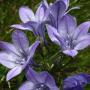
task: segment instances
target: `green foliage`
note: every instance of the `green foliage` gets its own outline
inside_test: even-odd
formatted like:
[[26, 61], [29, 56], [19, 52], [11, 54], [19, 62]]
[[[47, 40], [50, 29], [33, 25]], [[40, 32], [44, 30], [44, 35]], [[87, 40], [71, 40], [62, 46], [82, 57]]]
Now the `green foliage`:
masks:
[[[39, 46], [34, 58], [37, 63], [40, 64], [40, 68], [39, 66], [38, 71], [45, 70], [49, 71], [54, 77], [55, 78], [58, 85], [61, 85], [61, 80], [70, 75], [77, 73], [83, 72], [88, 73], [90, 74], [90, 47], [84, 50], [79, 52], [78, 56], [77, 56], [73, 59], [64, 55], [60, 52], [57, 51], [59, 51], [59, 47], [51, 42], [47, 36], [48, 42], [48, 47], [44, 47], [43, 45], [43, 49], [41, 46]], [[12, 29], [11, 30], [10, 25], [21, 22], [19, 18], [18, 11], [19, 7], [24, 5], [28, 6], [34, 10], [35, 11], [40, 1], [41, 0], [0, 0], [0, 40], [9, 41], [10, 43], [11, 39], [11, 35]], [[76, 17], [77, 17], [78, 24], [79, 24], [85, 21], [90, 20], [90, 0], [71, 0], [70, 7], [76, 6], [80, 6], [80, 10], [74, 10], [70, 12], [70, 13]], [[24, 78], [23, 74], [20, 75], [15, 78], [9, 82], [6, 82], [5, 76], [8, 70], [4, 67], [0, 65], [0, 90], [17, 90], [17, 89], [20, 85], [22, 81], [24, 81], [23, 77]], [[26, 32], [27, 35], [30, 41], [30, 43], [34, 41], [35, 39], [35, 38], [32, 33], [33, 32]], [[90, 85], [87, 85], [85, 90], [90, 90]], [[49, 2], [53, 0], [48, 0]], [[71, 62], [73, 63], [68, 63]]]

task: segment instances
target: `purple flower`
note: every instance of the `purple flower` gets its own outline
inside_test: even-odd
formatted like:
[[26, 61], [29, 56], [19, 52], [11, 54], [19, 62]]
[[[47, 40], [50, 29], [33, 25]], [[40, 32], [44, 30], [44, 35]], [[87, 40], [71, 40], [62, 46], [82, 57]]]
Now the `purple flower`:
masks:
[[58, 29], [57, 29], [54, 27], [50, 25], [47, 25], [47, 28], [48, 34], [51, 40], [57, 44], [60, 45], [63, 53], [73, 57], [76, 55], [77, 55], [79, 49], [80, 50], [81, 50], [85, 48], [89, 45], [90, 45], [90, 33], [88, 33], [88, 32], [90, 25], [90, 21], [85, 22], [81, 24], [77, 27], [76, 20], [75, 18], [67, 14], [68, 15], [63, 16], [59, 22], [58, 25]]
[[29, 30], [33, 32], [35, 36], [40, 36], [44, 41], [45, 39], [45, 23], [47, 22], [47, 18], [49, 13], [48, 6], [48, 4], [46, 0], [43, 0], [40, 4], [35, 14], [34, 13], [32, 10], [25, 6], [20, 7], [19, 11], [19, 15], [21, 20], [23, 23], [21, 24], [17, 24], [10, 26], [17, 29], [25, 30]]
[[30, 64], [31, 60], [32, 62], [32, 58], [38, 45], [39, 45], [39, 41], [37, 41], [30, 46], [29, 47], [29, 42], [27, 38], [23, 32], [18, 30], [17, 30], [13, 32], [12, 35], [12, 40], [13, 44], [6, 42], [0, 41], [0, 48], [3, 49], [0, 53], [0, 63], [6, 67], [10, 69], [12, 69], [8, 72], [7, 77], [7, 81], [14, 77], [18, 75], [23, 71], [21, 70], [24, 70], [27, 65]]
[[24, 84], [23, 83], [19, 89], [20, 90], [59, 90], [56, 85], [55, 82], [55, 80], [53, 78], [48, 72], [44, 71], [39, 73], [39, 74], [34, 71], [33, 69], [29, 68], [29, 70], [27, 72], [27, 76], [28, 82], [27, 80]]
[[66, 5], [67, 10], [68, 9], [70, 0], [55, 0], [58, 1], [63, 1]]
[[67, 77], [63, 82], [63, 90], [83, 90], [84, 87], [88, 84], [90, 84], [90, 75], [84, 74], [78, 74], [76, 75]]
[[72, 7], [72, 8], [68, 10], [69, 4], [69, 0], [55, 0], [57, 1], [50, 6], [50, 11], [49, 18], [50, 24], [56, 28], [58, 28], [59, 20], [70, 11], [74, 9], [79, 9], [79, 7]]

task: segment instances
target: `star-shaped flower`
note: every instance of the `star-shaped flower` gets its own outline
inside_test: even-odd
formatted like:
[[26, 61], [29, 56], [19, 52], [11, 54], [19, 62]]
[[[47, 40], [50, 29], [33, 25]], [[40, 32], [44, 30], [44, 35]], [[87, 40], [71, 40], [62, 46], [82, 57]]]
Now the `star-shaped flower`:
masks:
[[11, 25], [12, 29], [13, 28], [24, 30], [29, 30], [33, 32], [35, 36], [40, 36], [43, 40], [44, 42], [45, 40], [45, 23], [47, 23], [47, 18], [49, 13], [48, 4], [46, 0], [43, 0], [40, 4], [38, 8], [38, 10], [37, 8], [35, 15], [34, 13], [31, 9], [25, 6], [20, 7], [19, 11], [19, 15], [21, 20], [23, 23], [21, 24], [19, 24]]
[[19, 89], [20, 90], [59, 90], [56, 85], [55, 82], [55, 81], [51, 75], [47, 72], [45, 71], [38, 73], [36, 73], [33, 69], [29, 68], [29, 69], [26, 74], [28, 75], [26, 75], [27, 77], [28, 82], [27, 80], [24, 84], [23, 83]]
[[73, 16], [66, 14], [68, 15], [63, 16], [59, 21], [58, 26], [58, 28], [56, 28], [50, 25], [47, 25], [47, 28], [48, 34], [51, 40], [57, 44], [60, 45], [63, 53], [73, 57], [77, 55], [79, 49], [80, 50], [81, 50], [85, 48], [90, 45], [90, 33], [88, 33], [88, 32], [90, 25], [90, 21], [85, 22], [81, 24], [77, 27], [76, 20]]
[[12, 37], [13, 44], [6, 42], [0, 41], [0, 48], [3, 49], [0, 53], [0, 64], [1, 64], [6, 67], [10, 69], [12, 69], [8, 72], [7, 76], [7, 80], [9, 80], [14, 77], [18, 75], [23, 71], [21, 70], [24, 70], [26, 66], [30, 64], [32, 62], [32, 58], [38, 45], [39, 45], [39, 41], [37, 41], [30, 46], [29, 47], [29, 42], [27, 38], [23, 32], [18, 30], [17, 30], [13, 32]]

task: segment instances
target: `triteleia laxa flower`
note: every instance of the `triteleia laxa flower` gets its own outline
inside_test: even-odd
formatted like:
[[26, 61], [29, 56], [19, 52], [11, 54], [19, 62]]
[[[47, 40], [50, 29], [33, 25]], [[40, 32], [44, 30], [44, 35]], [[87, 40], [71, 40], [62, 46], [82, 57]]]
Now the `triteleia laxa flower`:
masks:
[[20, 86], [19, 90], [59, 90], [55, 83], [55, 80], [53, 78], [48, 72], [44, 71], [40, 72], [41, 73], [37, 73], [31, 68], [29, 68], [28, 72], [27, 70], [27, 75], [26, 76], [28, 81], [27, 81]]
[[19, 12], [19, 14], [21, 21], [24, 23], [20, 24], [11, 25], [11, 27], [18, 29], [25, 30], [29, 30], [33, 32], [35, 36], [40, 36], [42, 39], [43, 40], [45, 41], [45, 23], [47, 23], [47, 19], [49, 12], [48, 8], [48, 4], [46, 0], [43, 0], [40, 4], [35, 14], [34, 13], [31, 9], [25, 6], [20, 7]]
[[12, 35], [12, 40], [13, 44], [6, 42], [0, 41], [0, 48], [3, 49], [0, 53], [0, 64], [3, 64], [1, 65], [8, 67], [6, 68], [12, 69], [8, 72], [7, 77], [7, 81], [14, 77], [18, 75], [23, 71], [21, 70], [24, 70], [27, 65], [29, 65], [32, 60], [34, 54], [36, 49], [39, 44], [39, 41], [34, 42], [31, 46], [29, 46], [29, 42], [27, 38], [23, 32], [18, 30], [17, 30], [13, 32]]
[[57, 29], [54, 27], [50, 25], [47, 25], [47, 28], [48, 34], [51, 40], [60, 46], [61, 46], [62, 51], [63, 53], [73, 57], [77, 55], [79, 49], [80, 50], [81, 50], [85, 48], [89, 45], [90, 45], [90, 33], [88, 33], [88, 32], [90, 25], [90, 21], [85, 22], [81, 24], [77, 27], [76, 19], [72, 16], [67, 14], [68, 15], [63, 16], [61, 20], [59, 21], [58, 25], [58, 29]]
[[88, 84], [90, 84], [90, 75], [82, 73], [83, 74], [79, 74], [72, 76], [67, 77], [63, 82], [63, 90], [84, 90], [84, 87]]

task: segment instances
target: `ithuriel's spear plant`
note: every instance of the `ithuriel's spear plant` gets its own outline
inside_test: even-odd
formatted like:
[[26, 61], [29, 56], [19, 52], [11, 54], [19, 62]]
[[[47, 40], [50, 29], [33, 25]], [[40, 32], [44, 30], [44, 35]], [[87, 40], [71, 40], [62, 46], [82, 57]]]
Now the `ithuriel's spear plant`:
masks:
[[[12, 43], [4, 42], [5, 41], [0, 41], [0, 50], [1, 48], [0, 55], [0, 64], [10, 69], [11, 70], [7, 73], [6, 80], [8, 81], [14, 78], [21, 73], [24, 73], [24, 78], [22, 77], [24, 82], [19, 88], [18, 86], [18, 90], [83, 90], [86, 85], [90, 83], [90, 75], [85, 73], [86, 72], [82, 73], [77, 74], [77, 73], [72, 71], [69, 75], [66, 71], [65, 73], [65, 68], [71, 66], [73, 62], [75, 65], [76, 63], [75, 57], [77, 56], [79, 50], [81, 50], [85, 48], [90, 45], [90, 33], [88, 32], [90, 27], [90, 21], [87, 21], [77, 26], [77, 22], [75, 17], [69, 14], [69, 10], [70, 11], [74, 9], [78, 9], [80, 7], [73, 7], [69, 9], [68, 10], [70, 1], [68, 0], [56, 0], [55, 2], [48, 4], [47, 0], [42, 0], [39, 5], [35, 13], [29, 7], [25, 6], [21, 6], [19, 9], [19, 15], [22, 22], [19, 24], [10, 25], [13, 30], [12, 35]], [[35, 51], [37, 51], [36, 54], [41, 54], [40, 52], [40, 47], [45, 49], [48, 45], [48, 51], [52, 52], [52, 51], [49, 47], [49, 40], [44, 37], [46, 37], [45, 35], [47, 34], [51, 41], [58, 45], [59, 47], [55, 55], [51, 56], [54, 58], [50, 59], [51, 57], [46, 53], [45, 59], [42, 55], [40, 56], [42, 56], [44, 60], [40, 60], [39, 66], [34, 57]], [[32, 31], [33, 33], [36, 37], [37, 38], [35, 42], [29, 46], [29, 41], [26, 36], [23, 30], [27, 32], [27, 30]], [[66, 63], [62, 63], [64, 62], [64, 58], [68, 59], [68, 58], [72, 59]], [[58, 64], [55, 63], [55, 61], [60, 61]], [[42, 41], [44, 45], [40, 45], [42, 44]], [[41, 62], [46, 62], [42, 64]], [[42, 70], [41, 66], [44, 69]], [[53, 48], [54, 44], [52, 44]], [[56, 59], [53, 61], [52, 59]], [[44, 65], [46, 68], [42, 66]], [[48, 61], [50, 60], [52, 60], [52, 61]], [[52, 64], [49, 63], [52, 62]]]

